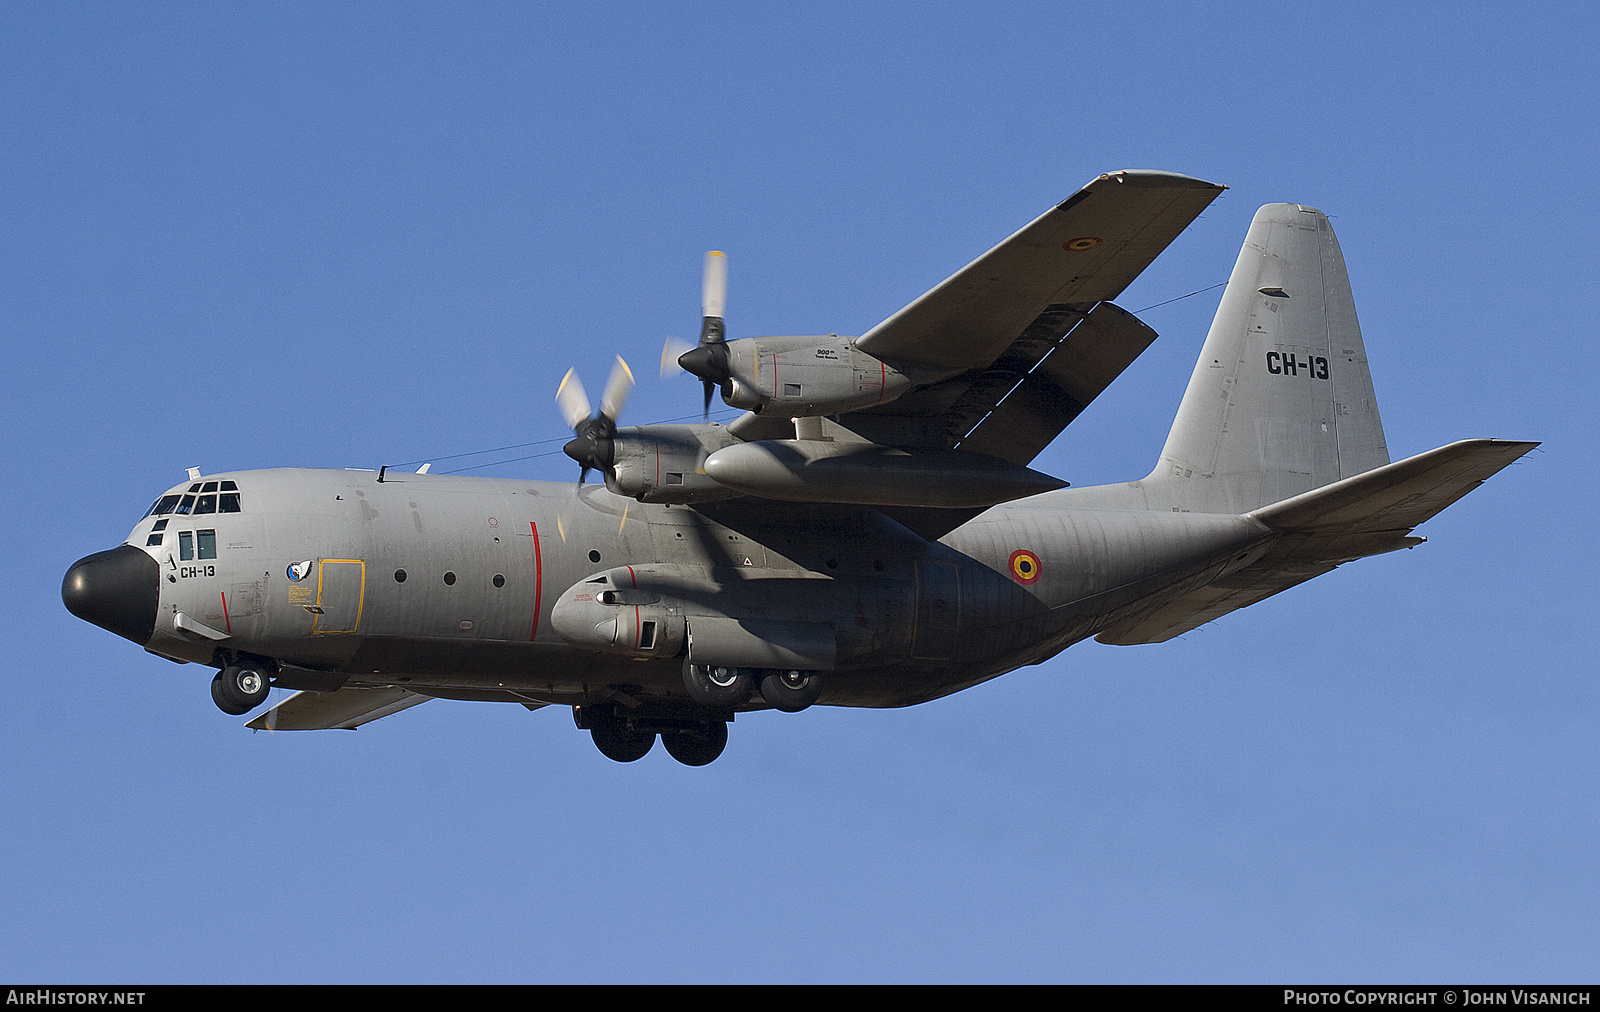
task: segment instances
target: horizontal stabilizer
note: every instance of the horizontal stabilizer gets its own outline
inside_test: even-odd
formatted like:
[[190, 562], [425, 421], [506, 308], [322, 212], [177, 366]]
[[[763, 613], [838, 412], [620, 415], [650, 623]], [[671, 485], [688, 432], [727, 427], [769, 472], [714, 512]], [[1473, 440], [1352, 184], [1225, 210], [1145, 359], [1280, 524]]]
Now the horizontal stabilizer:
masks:
[[1534, 442], [1479, 439], [1462, 441], [1402, 460], [1253, 511], [1247, 515], [1280, 534], [1270, 548], [1251, 564], [1150, 612], [1106, 629], [1095, 638], [1102, 643], [1121, 645], [1161, 642], [1327, 572], [1347, 561], [1421, 544], [1422, 539], [1410, 536], [1411, 530], [1461, 498], [1491, 476], [1538, 445]]
[[332, 692], [298, 691], [245, 725], [258, 730], [302, 730], [351, 729], [427, 701], [430, 697], [391, 686], [374, 688], [358, 687], [344, 687]]
[[1538, 442], [1479, 439], [1460, 441], [1377, 468], [1254, 511], [1248, 515], [1277, 530], [1302, 533], [1365, 532], [1411, 529], [1443, 510], [1503, 468], [1538, 446]]

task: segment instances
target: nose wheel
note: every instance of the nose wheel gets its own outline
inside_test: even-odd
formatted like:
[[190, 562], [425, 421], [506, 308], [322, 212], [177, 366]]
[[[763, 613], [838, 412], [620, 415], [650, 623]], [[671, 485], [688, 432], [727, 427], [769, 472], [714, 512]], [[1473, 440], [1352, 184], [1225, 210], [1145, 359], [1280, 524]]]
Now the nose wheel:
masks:
[[231, 715], [242, 715], [254, 709], [265, 701], [270, 690], [270, 680], [264, 671], [252, 665], [228, 665], [214, 677], [211, 688], [214, 702], [224, 712]]

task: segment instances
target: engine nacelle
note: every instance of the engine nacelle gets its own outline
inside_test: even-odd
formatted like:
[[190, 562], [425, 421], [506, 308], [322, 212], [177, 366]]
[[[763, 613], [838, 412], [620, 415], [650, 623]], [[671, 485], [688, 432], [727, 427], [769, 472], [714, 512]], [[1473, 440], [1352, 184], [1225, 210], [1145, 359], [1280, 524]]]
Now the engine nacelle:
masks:
[[727, 342], [729, 371], [728, 394], [724, 399], [730, 406], [792, 417], [824, 416], [867, 408], [895, 400], [913, 387], [913, 380], [890, 365], [856, 348], [851, 338], [835, 335], [745, 338]]
[[704, 461], [711, 453], [740, 442], [722, 425], [700, 424], [696, 425], [654, 425], [619, 429], [613, 439], [613, 465], [606, 475], [606, 485], [612, 492], [645, 502], [683, 504], [725, 499], [741, 494], [710, 479], [704, 472]]

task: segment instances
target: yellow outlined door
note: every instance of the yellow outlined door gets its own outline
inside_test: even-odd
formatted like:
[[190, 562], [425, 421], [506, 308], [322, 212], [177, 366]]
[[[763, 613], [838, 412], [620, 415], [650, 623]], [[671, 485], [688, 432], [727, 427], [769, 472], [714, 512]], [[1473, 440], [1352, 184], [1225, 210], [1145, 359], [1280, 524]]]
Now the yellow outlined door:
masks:
[[364, 560], [324, 559], [319, 561], [318, 570], [317, 610], [314, 614], [313, 633], [322, 634], [355, 633], [358, 629], [364, 603]]

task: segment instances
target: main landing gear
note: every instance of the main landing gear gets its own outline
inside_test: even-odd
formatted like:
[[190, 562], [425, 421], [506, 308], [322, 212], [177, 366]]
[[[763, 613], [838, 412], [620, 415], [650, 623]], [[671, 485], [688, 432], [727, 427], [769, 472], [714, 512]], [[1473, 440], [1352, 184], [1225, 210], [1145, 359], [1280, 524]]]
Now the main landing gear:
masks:
[[687, 710], [681, 713], [628, 711], [618, 705], [602, 703], [573, 706], [574, 720], [578, 727], [589, 730], [596, 746], [604, 756], [618, 762], [633, 762], [650, 753], [658, 735], [669, 754], [679, 762], [689, 766], [705, 766], [720, 756], [728, 741], [727, 719], [719, 714], [708, 719]]
[[254, 709], [266, 700], [271, 687], [268, 674], [263, 668], [247, 662], [226, 665], [213, 679], [211, 689], [214, 702], [224, 712], [231, 715], [242, 715]]
[[687, 693], [695, 702], [708, 706], [728, 707], [742, 705], [757, 687], [764, 701], [776, 709], [787, 712], [800, 712], [815, 703], [822, 691], [821, 673], [792, 670], [756, 669], [694, 664], [685, 660], [683, 678]]

